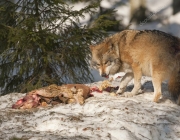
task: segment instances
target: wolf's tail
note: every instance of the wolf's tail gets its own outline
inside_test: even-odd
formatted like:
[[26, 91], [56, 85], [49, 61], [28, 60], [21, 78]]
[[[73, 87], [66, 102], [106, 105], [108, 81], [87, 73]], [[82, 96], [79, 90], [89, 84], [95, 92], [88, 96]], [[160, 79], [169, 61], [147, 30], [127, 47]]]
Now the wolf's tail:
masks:
[[172, 74], [168, 83], [168, 87], [170, 92], [172, 96], [177, 102], [178, 105], [180, 105], [180, 55], [179, 55], [176, 60], [177, 60], [177, 71], [174, 71]]

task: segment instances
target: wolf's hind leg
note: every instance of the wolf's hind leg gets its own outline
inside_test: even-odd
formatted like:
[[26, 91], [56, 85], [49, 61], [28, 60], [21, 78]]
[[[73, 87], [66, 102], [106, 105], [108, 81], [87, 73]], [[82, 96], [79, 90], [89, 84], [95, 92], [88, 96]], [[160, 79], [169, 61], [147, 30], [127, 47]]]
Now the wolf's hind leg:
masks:
[[127, 92], [125, 93], [125, 97], [131, 97], [137, 94], [138, 94], [138, 92], [141, 88], [141, 81], [142, 73], [141, 68], [137, 65], [133, 66], [135, 67], [131, 67], [133, 68], [134, 78], [134, 87], [131, 92]]
[[132, 80], [134, 76], [133, 73], [126, 73], [123, 77], [120, 84], [118, 91], [115, 93], [120, 94], [122, 94], [126, 88], [128, 83]]
[[161, 91], [161, 87], [162, 79], [160, 75], [158, 74], [154, 75], [153, 75], [152, 79], [154, 90], [154, 95], [153, 100], [154, 102], [158, 102], [160, 97], [161, 97], [162, 92]]

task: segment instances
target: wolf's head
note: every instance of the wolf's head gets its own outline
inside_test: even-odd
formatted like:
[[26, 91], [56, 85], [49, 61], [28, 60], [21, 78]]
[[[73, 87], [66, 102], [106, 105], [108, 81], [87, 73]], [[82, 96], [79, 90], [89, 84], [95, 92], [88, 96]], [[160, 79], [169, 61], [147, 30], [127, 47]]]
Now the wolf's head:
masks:
[[99, 71], [99, 72], [102, 77], [108, 77], [108, 75], [113, 75], [119, 72], [120, 71], [121, 63], [119, 53], [119, 49], [117, 44], [113, 44], [109, 41], [105, 42], [104, 42], [98, 45], [92, 46], [90, 46], [91, 53], [92, 55], [91, 66]]

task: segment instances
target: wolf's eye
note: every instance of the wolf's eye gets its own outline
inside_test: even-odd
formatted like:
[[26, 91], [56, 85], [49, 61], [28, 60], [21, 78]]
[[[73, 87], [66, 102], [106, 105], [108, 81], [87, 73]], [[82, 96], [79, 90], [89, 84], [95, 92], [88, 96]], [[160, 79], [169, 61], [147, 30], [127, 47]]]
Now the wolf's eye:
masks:
[[100, 64], [96, 64], [97, 67], [100, 67]]
[[107, 61], [104, 63], [105, 65], [110, 64], [110, 61]]

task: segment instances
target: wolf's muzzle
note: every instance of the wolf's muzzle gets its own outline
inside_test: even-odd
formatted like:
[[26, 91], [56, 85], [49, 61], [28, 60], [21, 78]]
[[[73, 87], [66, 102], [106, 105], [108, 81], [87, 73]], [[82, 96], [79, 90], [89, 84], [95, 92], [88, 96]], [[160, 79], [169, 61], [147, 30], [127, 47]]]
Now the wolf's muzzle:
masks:
[[108, 75], [104, 73], [102, 73], [101, 76], [107, 78], [108, 78]]

